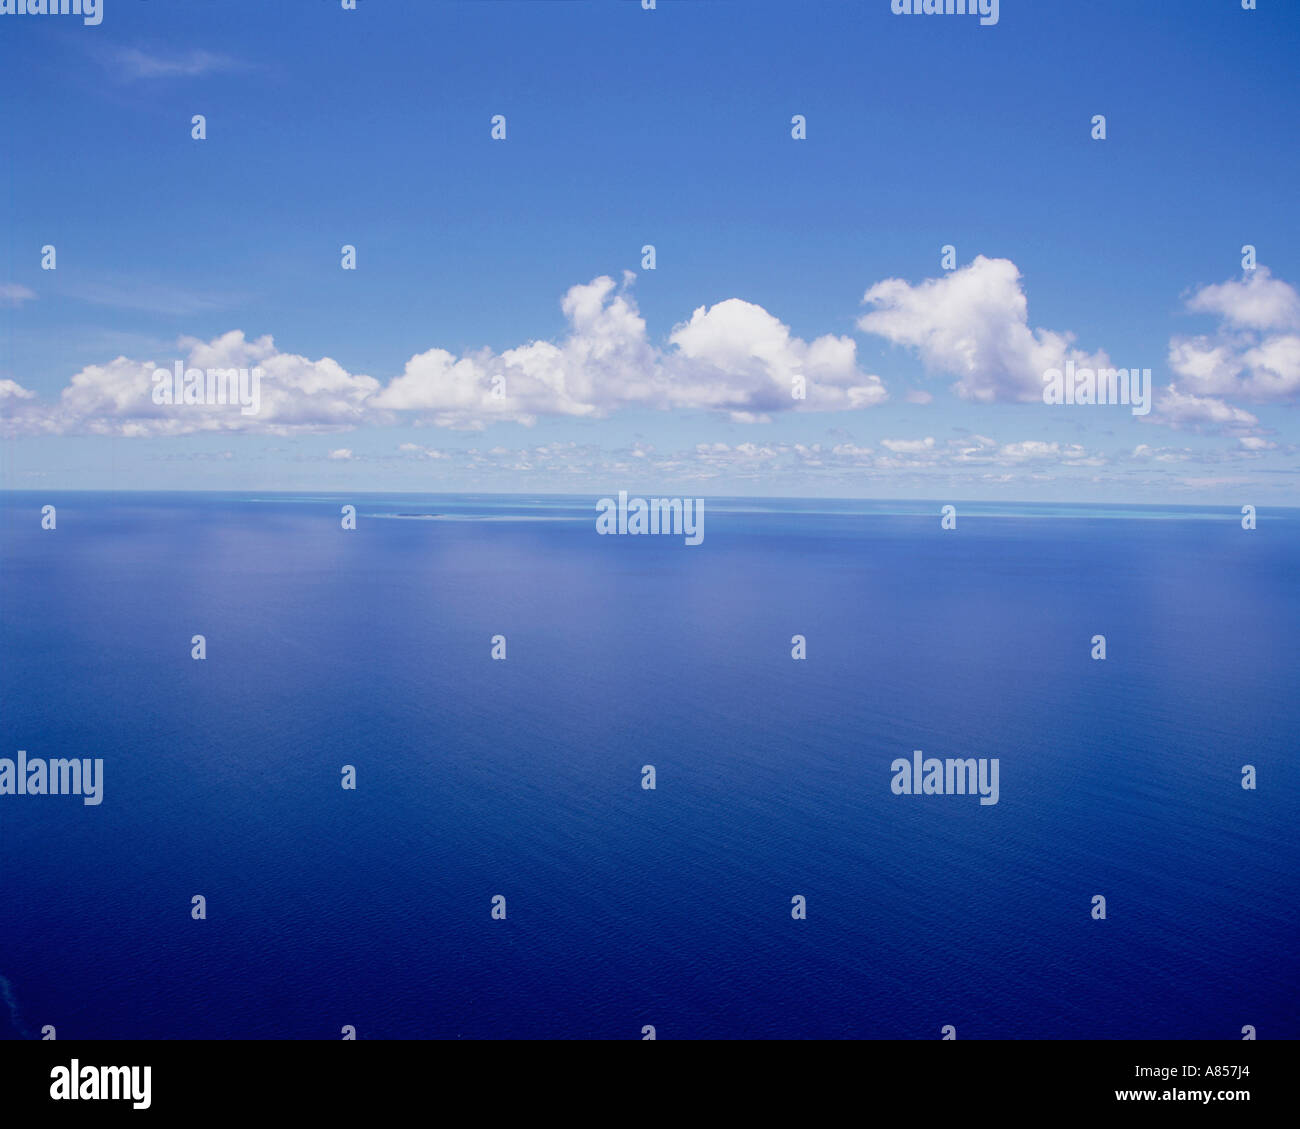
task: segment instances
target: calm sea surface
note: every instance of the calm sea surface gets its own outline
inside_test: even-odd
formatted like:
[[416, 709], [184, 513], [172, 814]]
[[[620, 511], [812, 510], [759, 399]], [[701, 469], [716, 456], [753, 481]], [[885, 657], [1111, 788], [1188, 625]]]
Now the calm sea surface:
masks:
[[[1300, 1038], [1300, 511], [1264, 511], [1249, 534], [1233, 510], [960, 505], [957, 531], [941, 531], [937, 504], [707, 501], [703, 544], [672, 537], [598, 537], [593, 498], [8, 494], [0, 506], [0, 756], [103, 758], [103, 804], [66, 796], [0, 796], [0, 1035], [37, 1037], [47, 1023], [63, 1038], [337, 1038], [348, 1023], [364, 1038], [596, 1037], [775, 1037], [936, 1038], [947, 1023], [963, 1038], [1237, 1038], [1248, 1023], [1264, 1038]], [[913, 754], [1000, 759], [1000, 798], [893, 795], [890, 762]], [[357, 505], [358, 530], [340, 529], [340, 506]], [[40, 530], [43, 504], [57, 505], [57, 530]], [[1093, 635], [1107, 637], [1107, 661], [1089, 658]], [[190, 659], [192, 635], [206, 636], [207, 660]], [[506, 636], [507, 661], [491, 660], [492, 636]], [[794, 634], [807, 637], [807, 661], [791, 660]], [[357, 790], [340, 788], [342, 766], [356, 766]], [[191, 920], [193, 895], [207, 898], [207, 920]], [[807, 920], [791, 918], [792, 896], [807, 898]], [[1240, 787], [1245, 764], [1256, 766], [1258, 789]], [[492, 896], [506, 897], [506, 920], [491, 919]], [[1095, 894], [1107, 898], [1106, 921], [1090, 916]], [[641, 788], [643, 765], [655, 766], [657, 789]]]

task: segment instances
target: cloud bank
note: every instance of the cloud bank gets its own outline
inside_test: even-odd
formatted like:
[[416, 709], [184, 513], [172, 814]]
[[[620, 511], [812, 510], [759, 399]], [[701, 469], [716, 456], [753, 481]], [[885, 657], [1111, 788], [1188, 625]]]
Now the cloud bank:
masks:
[[[269, 335], [250, 340], [238, 329], [206, 342], [187, 337], [180, 341], [181, 357], [145, 361], [123, 357], [78, 371], [53, 405], [45, 405], [16, 383], [0, 401], [10, 433], [164, 435], [233, 430], [277, 434], [328, 431], [407, 420], [445, 428], [480, 430], [497, 420], [532, 425], [541, 415], [599, 419], [624, 408], [720, 412], [739, 422], [765, 421], [778, 412], [854, 410], [883, 402], [888, 396], [880, 377], [859, 370], [854, 339], [829, 334], [806, 342], [761, 306], [733, 298], [699, 309], [672, 330], [664, 349], [652, 344], [630, 291], [631, 274], [620, 285], [607, 275], [568, 289], [561, 304], [569, 329], [561, 341], [533, 341], [499, 353], [486, 349], [457, 355], [436, 346], [413, 357], [387, 386], [369, 375], [350, 373], [330, 357], [314, 359], [279, 351]], [[177, 358], [188, 368], [261, 368], [261, 409], [253, 416], [219, 405], [153, 403], [153, 370], [170, 367]]]

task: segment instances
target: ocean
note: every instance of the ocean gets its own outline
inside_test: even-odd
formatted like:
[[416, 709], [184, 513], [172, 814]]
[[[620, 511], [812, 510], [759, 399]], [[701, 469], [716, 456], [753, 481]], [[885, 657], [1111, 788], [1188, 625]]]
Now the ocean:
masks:
[[[1264, 1039], [1300, 1037], [1300, 839], [1299, 835], [1300, 511], [1263, 509], [1252, 532], [1233, 508], [961, 504], [955, 530], [941, 529], [939, 503], [706, 499], [704, 537], [597, 535], [595, 497], [8, 493], [0, 504], [0, 758], [103, 758], [101, 804], [66, 795], [0, 795], [0, 1034], [9, 1038], [189, 1039], [403, 1038], [695, 1038], [938, 1039], [947, 1025], [962, 1039], [1239, 1039], [1248, 1024]], [[998, 796], [896, 794], [893, 764], [923, 757], [998, 760]], [[56, 529], [40, 527], [45, 504], [56, 506]]]

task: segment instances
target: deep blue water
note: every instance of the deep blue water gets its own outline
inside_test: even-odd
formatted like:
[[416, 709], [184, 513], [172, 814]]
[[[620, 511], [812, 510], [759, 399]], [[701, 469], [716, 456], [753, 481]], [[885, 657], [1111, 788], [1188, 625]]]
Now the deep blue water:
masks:
[[[937, 504], [706, 502], [705, 539], [596, 536], [593, 499], [16, 494], [0, 505], [0, 757], [103, 757], [104, 803], [90, 808], [74, 797], [0, 796], [0, 1032], [79, 1038], [336, 1038], [347, 1023], [363, 1038], [599, 1037], [773, 1037], [936, 1038], [947, 1023], [963, 1038], [1237, 1038], [1248, 1023], [1264, 1038], [1300, 1037], [1299, 511], [1263, 511], [1252, 533], [1233, 510], [959, 506], [959, 529], [941, 531]], [[932, 757], [999, 757], [1000, 799], [892, 794], [890, 763], [917, 748]], [[339, 506], [356, 503], [360, 528], [341, 531]], [[58, 530], [40, 530], [40, 506], [58, 505]], [[793, 634], [808, 637], [807, 661], [790, 659]], [[507, 661], [491, 661], [492, 635], [507, 636]], [[207, 897], [208, 920], [191, 920], [191, 895]], [[207, 660], [190, 659], [192, 634], [207, 636]], [[357, 791], [339, 787], [343, 764], [357, 766]], [[1107, 635], [1107, 661], [1088, 657], [1096, 633]], [[807, 897], [808, 920], [791, 919], [792, 895]], [[1240, 787], [1242, 765], [1257, 766], [1258, 789]], [[641, 789], [641, 765], [656, 766], [657, 790]], [[1091, 919], [1092, 895], [1107, 897], [1107, 920]], [[507, 896], [507, 920], [490, 918], [494, 894]]]

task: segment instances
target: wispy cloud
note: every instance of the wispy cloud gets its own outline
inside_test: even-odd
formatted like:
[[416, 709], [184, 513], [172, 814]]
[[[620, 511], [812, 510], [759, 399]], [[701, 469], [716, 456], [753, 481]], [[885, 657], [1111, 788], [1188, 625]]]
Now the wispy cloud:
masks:
[[246, 64], [231, 57], [199, 49], [168, 55], [152, 55], [136, 47], [111, 49], [104, 57], [105, 64], [111, 73], [122, 79], [130, 81], [146, 79], [196, 77], [242, 69]]
[[18, 307], [22, 302], [35, 299], [36, 293], [21, 285], [10, 283], [0, 283], [0, 306]]
[[247, 300], [246, 296], [234, 294], [201, 293], [131, 278], [88, 279], [78, 284], [66, 287], [61, 291], [66, 296], [101, 306], [139, 311], [166, 316], [190, 317], [232, 308], [241, 305]]

